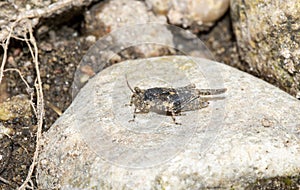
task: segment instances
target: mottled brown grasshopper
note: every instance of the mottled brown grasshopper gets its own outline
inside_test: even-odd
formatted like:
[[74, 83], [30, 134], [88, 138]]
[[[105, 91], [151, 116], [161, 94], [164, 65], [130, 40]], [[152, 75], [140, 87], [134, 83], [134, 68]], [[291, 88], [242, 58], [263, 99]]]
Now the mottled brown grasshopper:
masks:
[[209, 103], [207, 99], [200, 96], [209, 95], [217, 95], [223, 93], [227, 90], [226, 88], [214, 89], [196, 89], [195, 84], [191, 84], [187, 86], [176, 88], [172, 88], [158, 87], [146, 89], [140, 89], [139, 87], [135, 87], [132, 89], [126, 77], [127, 85], [133, 94], [132, 94], [130, 102], [130, 106], [134, 105], [135, 107], [132, 121], [134, 121], [136, 117], [136, 114], [142, 113], [155, 112], [161, 114], [168, 115], [172, 117], [174, 123], [180, 125], [180, 123], [176, 122], [175, 116], [181, 115], [181, 112], [201, 109], [207, 107]]

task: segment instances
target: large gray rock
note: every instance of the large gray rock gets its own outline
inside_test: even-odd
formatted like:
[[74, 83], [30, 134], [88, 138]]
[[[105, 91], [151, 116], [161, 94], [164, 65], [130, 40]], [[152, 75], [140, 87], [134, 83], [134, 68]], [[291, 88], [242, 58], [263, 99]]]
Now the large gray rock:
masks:
[[249, 71], [277, 85], [291, 94], [300, 98], [300, 49], [299, 51], [300, 43], [300, 0], [292, 0], [288, 2], [283, 2], [279, 0], [255, 0], [251, 1], [237, 0], [231, 0], [231, 15], [233, 22], [233, 26], [238, 44], [240, 56], [244, 62]]
[[[44, 189], [56, 188], [69, 189], [185, 189], [243, 187], [259, 178], [297, 174], [300, 170], [300, 141], [299, 137], [300, 125], [300, 102], [288, 94], [269, 84], [252, 76], [222, 64], [203, 59], [179, 56], [172, 56], [122, 62], [103, 70], [86, 84], [81, 90], [70, 107], [55, 123], [48, 132], [44, 134], [42, 151], [39, 158], [38, 179], [39, 188]], [[131, 93], [126, 84], [125, 74], [127, 74], [130, 85], [145, 88], [161, 86], [178, 87], [193, 83], [199, 88], [218, 88], [225, 87], [229, 90], [222, 96], [213, 100], [207, 108], [188, 112], [175, 118], [183, 125], [174, 125], [170, 117], [154, 113], [138, 114], [135, 122], [128, 122], [132, 117], [133, 108], [125, 105], [129, 102]]]

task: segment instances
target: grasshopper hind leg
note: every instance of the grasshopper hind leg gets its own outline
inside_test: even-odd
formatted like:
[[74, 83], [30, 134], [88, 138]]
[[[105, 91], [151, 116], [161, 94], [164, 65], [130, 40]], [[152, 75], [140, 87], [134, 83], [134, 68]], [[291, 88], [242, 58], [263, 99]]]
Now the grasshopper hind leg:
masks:
[[222, 88], [218, 89], [199, 89], [198, 92], [200, 95], [218, 95], [226, 92], [228, 90], [225, 88]]

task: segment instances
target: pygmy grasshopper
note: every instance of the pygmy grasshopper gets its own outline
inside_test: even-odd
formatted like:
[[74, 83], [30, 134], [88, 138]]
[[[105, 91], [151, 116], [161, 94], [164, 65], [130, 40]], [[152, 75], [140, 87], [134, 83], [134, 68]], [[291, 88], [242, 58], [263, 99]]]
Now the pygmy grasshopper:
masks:
[[158, 87], [146, 89], [140, 89], [139, 87], [135, 87], [132, 89], [126, 77], [127, 85], [131, 91], [133, 93], [131, 97], [130, 106], [135, 105], [133, 119], [129, 121], [134, 121], [136, 117], [136, 114], [142, 113], [155, 112], [159, 114], [163, 114], [168, 115], [172, 117], [174, 123], [180, 125], [180, 123], [176, 122], [175, 116], [181, 115], [181, 112], [196, 110], [204, 108], [209, 105], [208, 99], [201, 97], [207, 95], [217, 95], [223, 93], [227, 90], [226, 88], [214, 89], [197, 89], [194, 83], [183, 87], [176, 88], [172, 88]]

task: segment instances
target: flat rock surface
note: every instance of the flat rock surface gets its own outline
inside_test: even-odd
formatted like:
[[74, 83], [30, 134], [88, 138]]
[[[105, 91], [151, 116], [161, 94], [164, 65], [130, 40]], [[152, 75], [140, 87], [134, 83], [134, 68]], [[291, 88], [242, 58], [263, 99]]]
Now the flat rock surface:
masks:
[[[267, 177], [298, 174], [300, 170], [300, 117], [298, 113], [300, 109], [300, 102], [288, 94], [269, 84], [252, 76], [225, 65], [204, 59], [179, 56], [171, 56], [123, 62], [109, 67], [98, 74], [83, 87], [68, 110], [59, 118], [43, 138], [43, 148], [39, 158], [38, 177], [39, 188], [44, 189], [58, 188], [67, 189], [112, 189], [185, 189], [244, 187], [258, 179]], [[207, 108], [187, 112], [175, 119], [183, 125], [175, 125], [170, 117], [154, 113], [138, 114], [134, 122], [127, 122], [132, 119], [133, 107], [125, 105], [130, 101], [131, 92], [126, 84], [125, 74], [132, 87], [137, 86], [141, 88], [162, 87], [179, 87], [194, 83], [197, 88], [220, 88], [224, 87], [228, 89], [226, 93], [211, 100]]]

